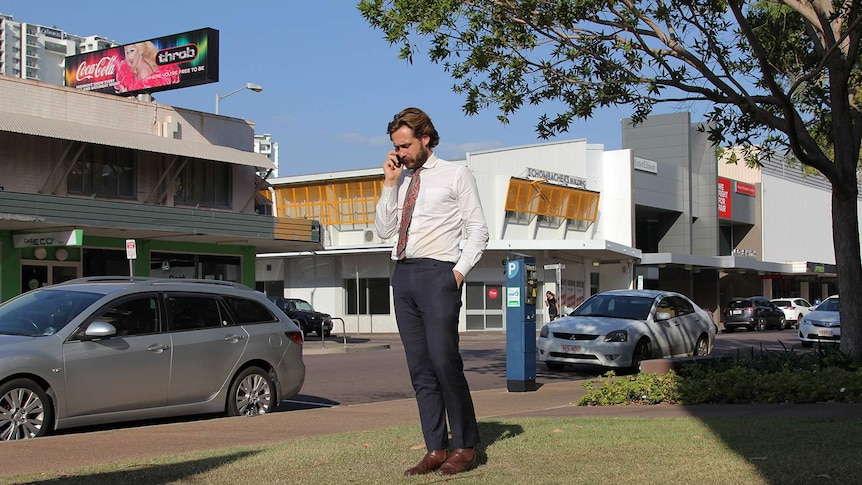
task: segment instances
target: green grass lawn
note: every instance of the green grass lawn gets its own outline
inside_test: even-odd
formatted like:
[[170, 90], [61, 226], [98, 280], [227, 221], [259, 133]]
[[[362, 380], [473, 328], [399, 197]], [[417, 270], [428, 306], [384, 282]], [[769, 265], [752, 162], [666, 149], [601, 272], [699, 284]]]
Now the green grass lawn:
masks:
[[0, 478], [0, 483], [112, 484], [324, 484], [453, 483], [506, 485], [561, 484], [841, 484], [862, 483], [862, 418], [764, 418], [531, 418], [480, 422], [482, 437], [479, 466], [468, 473], [447, 478], [433, 475], [405, 478], [400, 475], [422, 457], [425, 451], [418, 426], [403, 426], [368, 432], [333, 435], [256, 448], [236, 448], [54, 473]]

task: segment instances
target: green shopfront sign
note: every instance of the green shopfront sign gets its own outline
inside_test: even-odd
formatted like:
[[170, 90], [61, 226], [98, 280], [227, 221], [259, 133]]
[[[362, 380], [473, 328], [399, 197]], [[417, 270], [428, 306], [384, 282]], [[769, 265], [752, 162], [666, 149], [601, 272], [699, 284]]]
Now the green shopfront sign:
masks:
[[13, 244], [15, 248], [41, 247], [54, 246], [81, 246], [83, 238], [83, 229], [76, 229], [69, 231], [49, 232], [39, 233], [13, 234]]

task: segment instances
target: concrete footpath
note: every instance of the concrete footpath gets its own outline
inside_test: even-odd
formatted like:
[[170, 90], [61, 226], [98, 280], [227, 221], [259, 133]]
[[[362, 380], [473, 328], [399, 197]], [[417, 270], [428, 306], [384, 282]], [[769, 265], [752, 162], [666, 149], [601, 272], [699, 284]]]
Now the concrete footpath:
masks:
[[[0, 477], [77, 469], [82, 467], [231, 447], [264, 445], [330, 434], [370, 430], [407, 424], [419, 424], [414, 399], [401, 400], [275, 413], [251, 418], [218, 418], [89, 432], [78, 432], [15, 442], [0, 442]], [[645, 406], [582, 407], [575, 405], [584, 392], [580, 380], [542, 384], [533, 392], [508, 392], [504, 389], [477, 391], [472, 394], [479, 421], [491, 421], [524, 417], [555, 417], [568, 418], [606, 416], [656, 418], [695, 417], [766, 417], [785, 416], [862, 417], [862, 404], [761, 405]], [[373, 350], [390, 344], [369, 340], [349, 342], [347, 346], [326, 343], [325, 348], [316, 349], [312, 342], [306, 350], [308, 354], [365, 351]]]

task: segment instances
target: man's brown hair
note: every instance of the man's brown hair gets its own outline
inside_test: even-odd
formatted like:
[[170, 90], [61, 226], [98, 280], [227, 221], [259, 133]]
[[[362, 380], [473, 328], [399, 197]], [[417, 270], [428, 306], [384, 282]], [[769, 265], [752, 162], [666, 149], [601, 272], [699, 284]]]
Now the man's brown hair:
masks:
[[409, 127], [412, 131], [414, 136], [417, 138], [427, 135], [429, 139], [428, 147], [432, 149], [439, 143], [439, 135], [434, 126], [429, 116], [419, 108], [409, 107], [398, 113], [388, 125], [387, 132], [391, 137], [392, 133], [403, 126]]

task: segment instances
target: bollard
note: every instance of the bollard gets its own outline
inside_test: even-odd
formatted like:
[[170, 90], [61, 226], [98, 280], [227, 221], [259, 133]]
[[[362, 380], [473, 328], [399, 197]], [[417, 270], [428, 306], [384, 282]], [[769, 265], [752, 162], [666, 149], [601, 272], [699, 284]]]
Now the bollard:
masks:
[[345, 323], [343, 319], [339, 317], [331, 317], [331, 320], [336, 321], [334, 320], [338, 320], [341, 321], [342, 325], [342, 333], [345, 350], [347, 347], [347, 340]]

